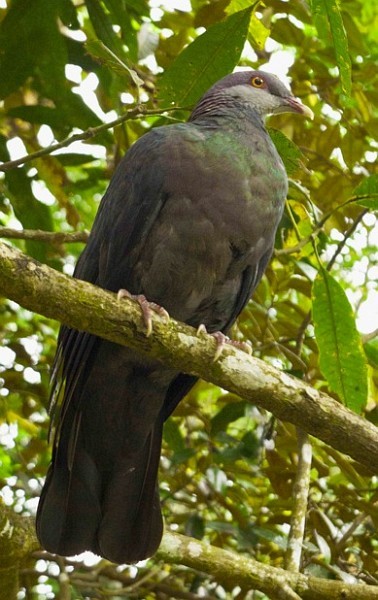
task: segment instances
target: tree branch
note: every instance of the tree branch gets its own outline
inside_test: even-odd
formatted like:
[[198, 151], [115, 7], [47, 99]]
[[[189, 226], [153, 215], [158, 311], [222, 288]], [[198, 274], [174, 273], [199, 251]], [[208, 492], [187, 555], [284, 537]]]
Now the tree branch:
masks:
[[363, 218], [370, 210], [366, 208], [360, 213], [349, 228], [344, 235], [342, 240], [338, 243], [335, 251], [333, 255], [329, 261], [326, 268], [330, 272], [337, 258], [342, 251], [349, 238], [351, 237], [357, 228]]
[[183, 564], [199, 571], [211, 574], [216, 580], [228, 587], [239, 585], [242, 589], [250, 589], [259, 590], [267, 594], [270, 598], [278, 599], [327, 600], [341, 599], [346, 600], [365, 600], [378, 599], [378, 586], [358, 585], [306, 576], [302, 574], [288, 572], [281, 569], [265, 565], [247, 557], [233, 553], [181, 535], [165, 532], [161, 545], [156, 555], [167, 562]]
[[[218, 548], [190, 537], [166, 531], [156, 557], [169, 563], [181, 564], [201, 572], [207, 573], [228, 588], [239, 586], [243, 589], [260, 590], [276, 600], [293, 600], [297, 599], [308, 600], [378, 600], [378, 586], [370, 586], [363, 584], [347, 584], [343, 582], [311, 577], [262, 564], [248, 557]], [[36, 537], [33, 518], [16, 515], [12, 510], [0, 503], [0, 559], [1, 563], [0, 574], [0, 600], [15, 600], [18, 590], [18, 571], [21, 563], [40, 547]], [[64, 563], [56, 556], [41, 552], [40, 557], [44, 557], [48, 560], [56, 560], [61, 567]], [[101, 568], [99, 575], [112, 577], [112, 566]], [[4, 578], [8, 566], [12, 569], [14, 577], [10, 582]], [[118, 580], [122, 581], [122, 572], [117, 571]], [[96, 581], [91, 580], [88, 586]]]
[[88, 240], [89, 233], [85, 231], [66, 232], [57, 232], [41, 230], [35, 230], [25, 229], [19, 230], [0, 226], [0, 238], [18, 239], [38, 241], [47, 242], [52, 244], [73, 243], [79, 242], [84, 243]]
[[310, 478], [312, 458], [312, 448], [308, 435], [299, 428], [297, 428], [298, 448], [298, 463], [295, 481], [293, 487], [293, 498], [294, 502], [293, 507], [287, 549], [285, 559], [285, 568], [290, 571], [295, 572], [299, 572], [300, 568], [304, 536], [310, 483]]
[[34, 519], [17, 514], [0, 499], [0, 600], [16, 600], [19, 589], [19, 571], [22, 561], [30, 555], [30, 553], [38, 549], [39, 545], [35, 534]]
[[142, 116], [155, 115], [162, 115], [166, 112], [180, 110], [184, 110], [178, 106], [158, 109], [148, 109], [143, 105], [138, 105], [126, 111], [123, 115], [108, 123], [105, 123], [96, 127], [92, 127], [80, 133], [70, 135], [61, 141], [39, 150], [33, 153], [14, 160], [5, 162], [0, 165], [0, 171], [7, 171], [45, 155], [51, 154], [55, 151], [68, 146], [72, 143], [78, 141], [86, 140], [94, 137], [102, 132], [119, 125], [128, 120]]
[[378, 430], [374, 425], [346, 408], [330, 397], [306, 384], [239, 350], [228, 346], [217, 361], [213, 360], [216, 344], [214, 338], [206, 334], [197, 334], [193, 328], [171, 320], [167, 323], [162, 317], [153, 315], [153, 334], [147, 337], [139, 305], [132, 300], [125, 298], [121, 301], [117, 301], [116, 295], [83, 281], [76, 280], [39, 263], [4, 243], [0, 243], [0, 289], [3, 294], [26, 308], [62, 322], [72, 327], [89, 332], [122, 345], [127, 345], [155, 358], [172, 367], [203, 378], [244, 398], [248, 401], [271, 412], [279, 419], [290, 422], [358, 461], [374, 473], [378, 473]]

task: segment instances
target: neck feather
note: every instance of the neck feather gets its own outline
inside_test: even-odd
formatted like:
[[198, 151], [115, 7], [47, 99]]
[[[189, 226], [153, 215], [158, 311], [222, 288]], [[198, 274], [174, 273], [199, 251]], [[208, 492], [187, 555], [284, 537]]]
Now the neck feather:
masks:
[[263, 120], [258, 111], [254, 109], [253, 105], [242, 100], [220, 91], [211, 94], [205, 95], [195, 107], [189, 119], [190, 122], [202, 119], [209, 121], [213, 118], [226, 118], [231, 121], [243, 122], [246, 118], [250, 121], [254, 122], [256, 125], [263, 126]]

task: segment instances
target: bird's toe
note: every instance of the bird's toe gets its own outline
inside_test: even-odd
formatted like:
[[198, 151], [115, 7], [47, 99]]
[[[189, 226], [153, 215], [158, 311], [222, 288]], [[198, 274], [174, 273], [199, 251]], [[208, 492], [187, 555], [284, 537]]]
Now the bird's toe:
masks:
[[[217, 361], [223, 352], [226, 345], [230, 345], [243, 351], [248, 353], [250, 356], [252, 353], [252, 347], [250, 343], [241, 341], [236, 341], [231, 339], [220, 331], [218, 331], [210, 334], [215, 340], [217, 344], [215, 352], [213, 359], [213, 363]], [[208, 333], [205, 325], [201, 323], [197, 329], [197, 334]]]
[[148, 337], [151, 335], [153, 327], [152, 320], [152, 313], [154, 312], [164, 319], [168, 321], [170, 318], [169, 314], [163, 307], [158, 304], [154, 302], [149, 302], [143, 294], [132, 294], [128, 291], [124, 289], [120, 289], [117, 294], [117, 299], [120, 300], [126, 297], [135, 300], [139, 305], [141, 309], [143, 318], [146, 328], [146, 336]]

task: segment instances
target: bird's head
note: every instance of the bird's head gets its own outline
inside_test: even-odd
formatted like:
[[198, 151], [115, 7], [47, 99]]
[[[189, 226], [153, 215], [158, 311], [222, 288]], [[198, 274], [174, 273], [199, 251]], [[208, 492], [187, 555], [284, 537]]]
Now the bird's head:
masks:
[[275, 114], [289, 112], [301, 114], [311, 119], [314, 117], [312, 110], [308, 107], [302, 104], [300, 100], [296, 99], [288, 88], [275, 75], [258, 70], [254, 71], [250, 71], [237, 72], [226, 76], [211, 87], [201, 100], [198, 106], [214, 106], [217, 102], [231, 98], [250, 106], [262, 117], [271, 114]]

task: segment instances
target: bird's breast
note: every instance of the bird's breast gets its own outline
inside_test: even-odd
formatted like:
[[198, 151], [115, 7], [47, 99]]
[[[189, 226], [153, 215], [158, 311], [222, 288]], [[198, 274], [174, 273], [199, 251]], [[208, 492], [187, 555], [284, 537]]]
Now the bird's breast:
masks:
[[135, 270], [139, 285], [146, 297], [165, 307], [173, 318], [194, 323], [197, 314], [200, 321], [206, 319], [206, 311], [212, 315], [219, 296], [225, 304], [229, 296], [230, 304], [234, 303], [245, 271], [249, 266], [257, 270], [261, 259], [273, 246], [276, 229], [281, 216], [282, 206], [286, 193], [286, 176], [282, 171], [282, 164], [270, 142], [263, 141], [258, 144], [244, 144], [230, 136], [216, 137], [207, 142], [197, 139], [188, 143], [176, 143], [163, 152], [165, 203], [156, 219], [137, 262]]

